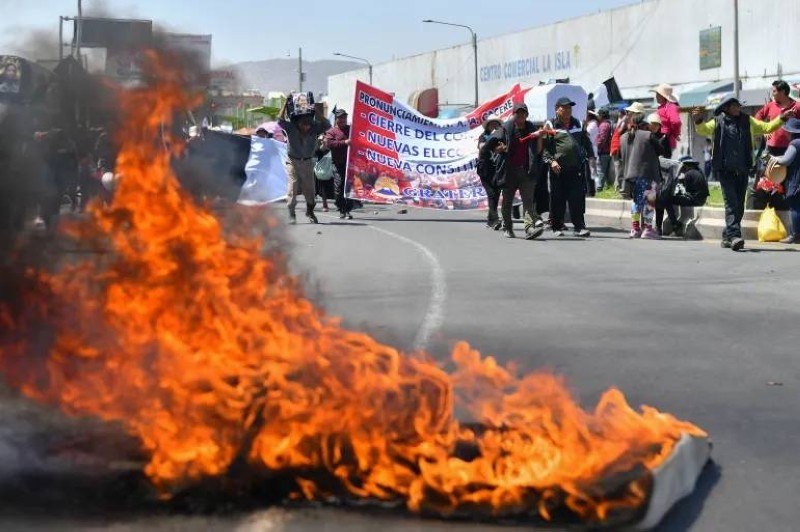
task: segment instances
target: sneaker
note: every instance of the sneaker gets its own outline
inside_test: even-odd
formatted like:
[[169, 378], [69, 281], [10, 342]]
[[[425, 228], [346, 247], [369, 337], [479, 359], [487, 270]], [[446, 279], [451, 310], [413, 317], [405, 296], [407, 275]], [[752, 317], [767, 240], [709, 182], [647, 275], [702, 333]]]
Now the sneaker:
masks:
[[345, 219], [347, 216], [347, 214], [343, 212], [340, 212], [339, 217], [339, 219]]
[[780, 239], [780, 243], [785, 244], [796, 244], [800, 243], [800, 237], [796, 237], [796, 236], [791, 235], [786, 238], [781, 240]]
[[641, 234], [641, 238], [643, 239], [656, 240], [660, 239], [660, 238], [656, 231], [651, 227], [645, 227]]
[[636, 228], [632, 228], [629, 234], [629, 238], [633, 239], [637, 239], [641, 237], [642, 233], [641, 229]]
[[544, 233], [544, 226], [543, 222], [539, 221], [532, 226], [526, 229], [525, 234], [525, 240], [531, 240], [536, 239]]
[[346, 216], [348, 220], [353, 220], [353, 215], [348, 212]]
[[515, 235], [513, 231], [509, 229], [505, 229], [507, 230], [504, 230], [503, 234], [505, 238], [511, 238], [511, 239], [515, 238]]
[[685, 233], [685, 229], [683, 224], [679, 221], [674, 227], [673, 232], [676, 237], [680, 238], [684, 237]]
[[721, 242], [721, 247], [724, 249], [729, 249], [732, 247], [732, 243], [730, 240], [724, 239]]
[[329, 212], [329, 208], [327, 207], [323, 207], [322, 211], [326, 213]]
[[307, 212], [306, 216], [308, 220], [311, 224], [318, 224], [319, 222], [317, 218], [313, 212]]
[[583, 228], [579, 230], [575, 230], [573, 234], [575, 237], [582, 238], [587, 238], [591, 236], [591, 234], [589, 230], [585, 228]]
[[297, 223], [295, 211], [289, 211], [289, 223], [290, 225], [294, 225]]
[[744, 248], [745, 242], [742, 238], [736, 238], [731, 241], [731, 249], [736, 252], [740, 251]]
[[553, 232], [554, 236], [559, 237], [563, 237], [565, 233], [563, 228], [553, 228]]

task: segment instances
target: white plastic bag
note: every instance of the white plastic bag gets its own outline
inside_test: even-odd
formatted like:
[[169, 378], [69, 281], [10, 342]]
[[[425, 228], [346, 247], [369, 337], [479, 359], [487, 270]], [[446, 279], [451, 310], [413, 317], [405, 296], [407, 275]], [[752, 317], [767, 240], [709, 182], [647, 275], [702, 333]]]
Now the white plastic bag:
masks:
[[329, 152], [322, 157], [322, 158], [318, 160], [314, 167], [314, 173], [316, 177], [319, 181], [327, 181], [331, 179], [333, 175], [333, 169], [332, 156], [330, 152]]

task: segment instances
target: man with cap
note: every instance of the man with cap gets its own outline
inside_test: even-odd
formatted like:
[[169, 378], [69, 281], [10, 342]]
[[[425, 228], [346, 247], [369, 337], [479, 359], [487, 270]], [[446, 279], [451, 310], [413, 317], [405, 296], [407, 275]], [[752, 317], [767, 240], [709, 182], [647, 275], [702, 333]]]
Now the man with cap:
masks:
[[551, 228], [557, 236], [564, 236], [564, 220], [567, 204], [569, 204], [570, 215], [574, 228], [574, 236], [588, 238], [590, 234], [585, 225], [585, 174], [588, 160], [594, 158], [593, 146], [580, 121], [572, 116], [572, 109], [576, 104], [569, 98], [563, 97], [558, 99], [555, 106], [556, 116], [545, 124], [545, 129], [553, 132], [544, 142], [543, 159], [550, 169], [551, 189]]
[[655, 93], [655, 97], [658, 105], [657, 113], [660, 120], [661, 133], [667, 138], [671, 152], [675, 150], [681, 133], [682, 124], [678, 102], [673, 93], [673, 87], [667, 84], [663, 83], [650, 91]]
[[487, 222], [487, 227], [494, 230], [498, 230], [502, 228], [502, 224], [498, 215], [498, 207], [501, 190], [496, 181], [496, 170], [495, 161], [496, 157], [490, 148], [491, 145], [490, 140], [495, 130], [502, 127], [503, 123], [501, 119], [495, 115], [491, 115], [486, 118], [483, 123], [483, 132], [480, 136], [478, 142], [479, 155], [477, 171], [487, 196], [488, 211]]
[[350, 127], [348, 123], [348, 113], [343, 109], [336, 109], [334, 113], [335, 123], [325, 134], [325, 144], [330, 149], [333, 163], [336, 170], [334, 177], [334, 196], [340, 219], [352, 219], [351, 211], [353, 207], [353, 201], [344, 197], [346, 180], [346, 169], [350, 139]]
[[522, 200], [525, 238], [529, 240], [540, 237], [544, 230], [544, 225], [535, 208], [534, 197], [536, 184], [539, 177], [540, 162], [542, 145], [541, 140], [542, 131], [527, 119], [529, 115], [527, 104], [518, 103], [513, 106], [513, 116], [504, 123], [502, 127], [496, 129], [486, 146], [496, 154], [495, 161], [496, 168], [495, 181], [497, 186], [501, 187], [503, 196], [501, 210], [505, 238], [514, 238], [512, 215], [512, 208], [515, 195], [518, 190]]
[[693, 117], [698, 135], [713, 137], [712, 160], [713, 171], [721, 185], [725, 206], [726, 227], [724, 231], [721, 246], [739, 252], [744, 246], [741, 229], [741, 222], [745, 208], [745, 200], [750, 171], [753, 165], [753, 137], [768, 134], [779, 129], [786, 120], [793, 114], [793, 110], [787, 110], [770, 122], [760, 121], [742, 112], [742, 103], [736, 98], [731, 96], [724, 99], [717, 107], [714, 112], [715, 117], [708, 121], [704, 120], [706, 112], [702, 109], [694, 109]]

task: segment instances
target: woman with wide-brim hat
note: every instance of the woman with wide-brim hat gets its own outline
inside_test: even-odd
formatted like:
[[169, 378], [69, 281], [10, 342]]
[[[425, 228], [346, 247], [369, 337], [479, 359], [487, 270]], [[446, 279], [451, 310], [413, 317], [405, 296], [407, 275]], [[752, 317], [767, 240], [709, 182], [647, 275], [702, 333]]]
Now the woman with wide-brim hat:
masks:
[[780, 242], [795, 244], [800, 244], [800, 119], [791, 117], [782, 128], [790, 134], [792, 139], [784, 155], [779, 157], [770, 158], [770, 164], [786, 167], [786, 177], [784, 183], [786, 203], [789, 207], [791, 216], [791, 231], [789, 236]]
[[498, 213], [498, 207], [501, 190], [496, 184], [495, 179], [495, 174], [496, 170], [493, 153], [487, 144], [493, 133], [497, 128], [502, 127], [502, 121], [498, 116], [492, 115], [486, 118], [483, 123], [483, 131], [478, 140], [479, 155], [477, 172], [480, 178], [487, 195], [488, 211], [486, 226], [496, 231], [501, 229], [502, 225]]

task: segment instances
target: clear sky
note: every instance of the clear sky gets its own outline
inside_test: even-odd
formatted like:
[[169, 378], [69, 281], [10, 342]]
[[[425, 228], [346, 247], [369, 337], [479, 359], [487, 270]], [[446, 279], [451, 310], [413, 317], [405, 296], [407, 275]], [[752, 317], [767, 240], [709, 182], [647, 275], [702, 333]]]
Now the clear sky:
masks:
[[[332, 51], [363, 57], [375, 63], [470, 41], [469, 33], [465, 29], [420, 23], [422, 19], [435, 19], [472, 26], [480, 38], [493, 36], [638, 2], [634, 0], [404, 0], [395, 2], [380, 0], [83, 0], [84, 10], [109, 16], [151, 19], [175, 32], [213, 34], [213, 59], [215, 64], [296, 56], [298, 47], [302, 47], [305, 59], [332, 59]], [[77, 11], [77, 0], [0, 0], [0, 53], [17, 51], [29, 42], [32, 29], [40, 41], [46, 31], [55, 46], [59, 15], [74, 15]]]

